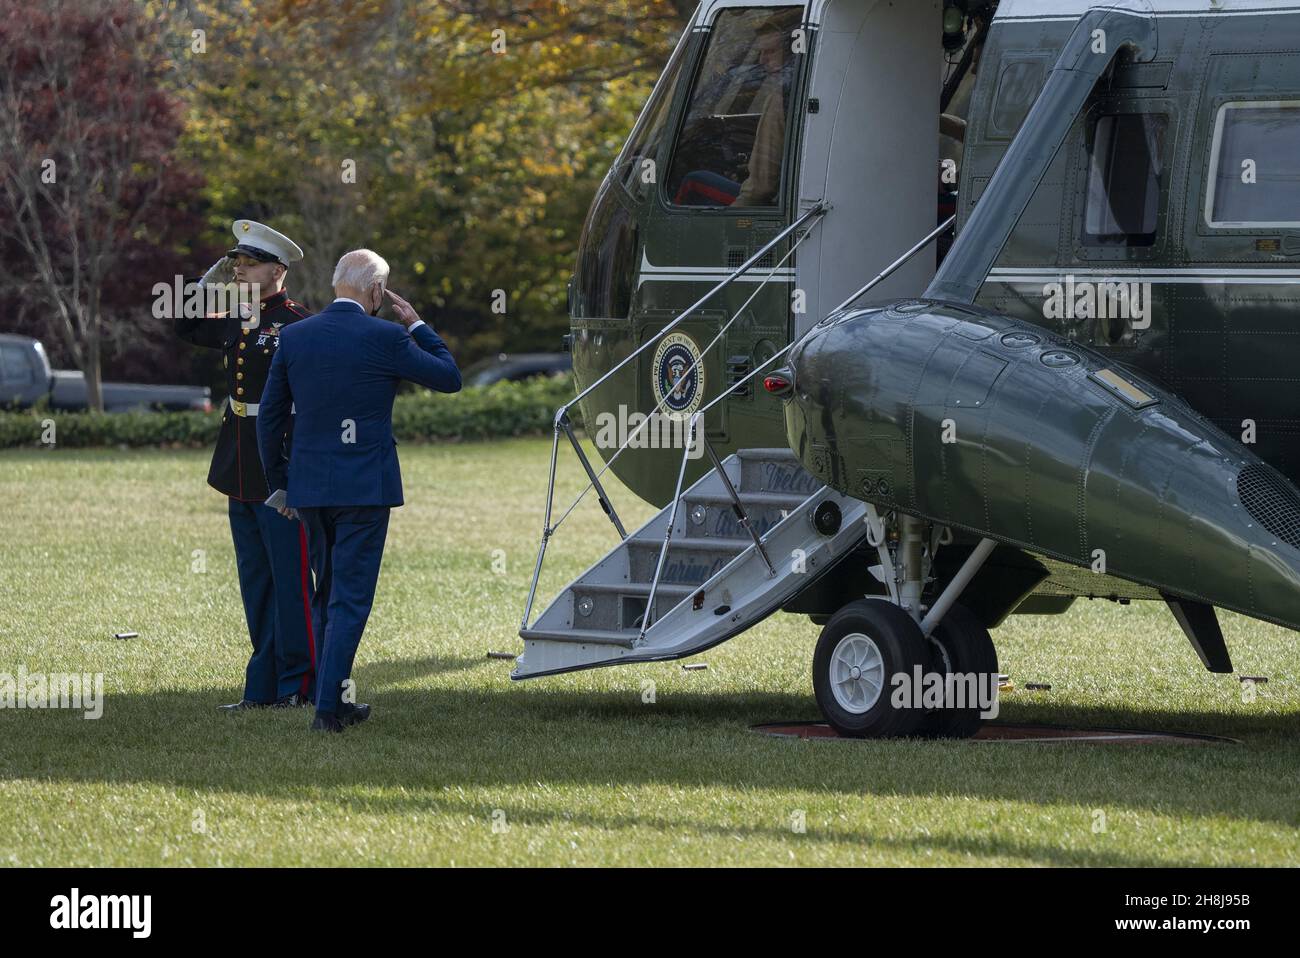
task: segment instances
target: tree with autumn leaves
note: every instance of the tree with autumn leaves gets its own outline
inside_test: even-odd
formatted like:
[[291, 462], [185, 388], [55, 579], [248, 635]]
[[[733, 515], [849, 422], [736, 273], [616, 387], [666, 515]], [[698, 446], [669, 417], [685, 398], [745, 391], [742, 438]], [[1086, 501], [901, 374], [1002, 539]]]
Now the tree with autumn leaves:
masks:
[[198, 169], [176, 156], [183, 129], [183, 103], [163, 86], [169, 58], [158, 42], [163, 25], [130, 0], [46, 0], [38, 4], [0, 0], [0, 304], [9, 330], [30, 332], [48, 341], [58, 355], [68, 356], [86, 375], [90, 408], [102, 410], [100, 384], [104, 353], [149, 352], [160, 331], [149, 308], [153, 278], [180, 268], [180, 248], [193, 242], [203, 223], [197, 205]]
[[286, 0], [251, 4], [230, 0], [197, 0], [175, 29], [181, 36], [202, 29], [207, 52], [186, 55], [179, 66], [190, 111], [185, 145], [205, 171], [212, 229], [220, 230], [235, 216], [263, 219], [301, 243], [308, 257], [290, 276], [291, 290], [311, 307], [327, 299], [332, 266], [345, 250], [363, 245], [380, 251], [394, 267], [393, 285], [431, 314], [465, 361], [504, 349], [557, 349], [566, 324], [565, 292], [583, 219], [595, 190], [626, 135], [685, 22], [678, 5], [661, 0], [399, 2], [395, 0]]
[[[264, 221], [295, 238], [307, 254], [288, 276], [291, 294], [313, 308], [328, 302], [331, 271], [340, 253], [362, 245], [379, 250], [394, 267], [393, 284], [436, 321], [464, 362], [502, 350], [555, 349], [566, 326], [565, 291], [586, 209], [685, 23], [692, 0], [420, 0], [44, 0], [39, 6], [0, 0], [0, 175], [10, 216], [0, 216], [0, 305], [6, 330], [25, 324], [97, 379], [101, 359], [151, 355], [159, 370], [176, 371], [179, 354], [151, 329], [152, 284], [201, 274], [229, 240], [229, 223], [240, 216]], [[44, 160], [53, 159], [57, 180], [41, 182]]]

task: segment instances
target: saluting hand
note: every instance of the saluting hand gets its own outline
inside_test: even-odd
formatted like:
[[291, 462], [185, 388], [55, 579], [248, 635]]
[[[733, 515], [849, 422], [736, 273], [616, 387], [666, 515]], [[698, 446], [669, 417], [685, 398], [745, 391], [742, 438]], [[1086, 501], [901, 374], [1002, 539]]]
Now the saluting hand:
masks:
[[399, 319], [407, 329], [421, 319], [410, 303], [390, 289], [385, 289], [386, 293], [393, 302], [394, 309]]

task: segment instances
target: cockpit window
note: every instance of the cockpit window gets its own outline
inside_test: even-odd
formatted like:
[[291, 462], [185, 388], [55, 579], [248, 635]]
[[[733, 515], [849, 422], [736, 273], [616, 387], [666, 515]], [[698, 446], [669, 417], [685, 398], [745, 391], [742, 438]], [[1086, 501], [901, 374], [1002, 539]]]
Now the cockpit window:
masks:
[[1300, 226], [1300, 177], [1296, 172], [1295, 158], [1300, 148], [1300, 101], [1275, 101], [1259, 103], [1227, 103], [1220, 108], [1216, 122], [1206, 214], [1208, 226], [1221, 228]]
[[668, 198], [676, 205], [716, 207], [768, 207], [778, 205], [794, 80], [803, 49], [797, 42], [802, 6], [723, 9], [716, 18], [676, 146], [666, 187]]
[[1087, 246], [1153, 246], [1156, 240], [1161, 189], [1166, 175], [1164, 142], [1169, 118], [1161, 114], [1117, 114], [1098, 117], [1090, 149], [1087, 202], [1083, 240]]
[[617, 165], [617, 175], [627, 190], [638, 199], [643, 198], [659, 180], [656, 164], [682, 72], [686, 49], [689, 44], [689, 34], [684, 34], [669, 61], [625, 147]]

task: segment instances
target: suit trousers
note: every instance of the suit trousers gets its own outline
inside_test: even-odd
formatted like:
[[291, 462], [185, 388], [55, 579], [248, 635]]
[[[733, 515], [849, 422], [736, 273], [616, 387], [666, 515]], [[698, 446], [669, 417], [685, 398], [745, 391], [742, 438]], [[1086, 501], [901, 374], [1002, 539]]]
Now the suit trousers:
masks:
[[350, 678], [354, 658], [372, 607], [390, 515], [390, 506], [322, 507], [302, 507], [298, 510], [306, 527], [312, 566], [316, 577], [316, 588], [312, 608], [315, 634], [323, 637], [317, 681], [316, 711], [336, 715], [344, 698], [343, 683]]

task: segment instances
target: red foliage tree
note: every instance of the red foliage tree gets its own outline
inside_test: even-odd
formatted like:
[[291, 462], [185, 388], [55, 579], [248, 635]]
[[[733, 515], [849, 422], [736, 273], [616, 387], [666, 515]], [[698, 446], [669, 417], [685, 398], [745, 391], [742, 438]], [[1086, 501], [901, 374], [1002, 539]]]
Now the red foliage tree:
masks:
[[126, 343], [146, 356], [166, 342], [165, 330], [152, 314], [153, 284], [170, 281], [191, 258], [186, 249], [203, 228], [198, 199], [200, 176], [174, 153], [184, 125], [180, 101], [164, 88], [166, 25], [133, 0], [50, 0], [34, 5], [18, 0], [0, 0], [0, 287], [5, 289], [10, 327], [42, 337], [85, 372], [91, 408], [102, 409], [100, 386], [104, 357], [118, 353]]

